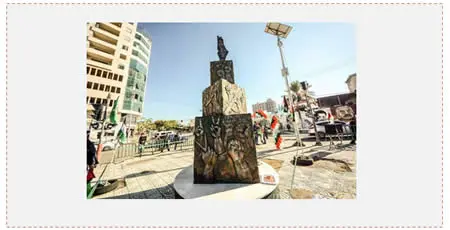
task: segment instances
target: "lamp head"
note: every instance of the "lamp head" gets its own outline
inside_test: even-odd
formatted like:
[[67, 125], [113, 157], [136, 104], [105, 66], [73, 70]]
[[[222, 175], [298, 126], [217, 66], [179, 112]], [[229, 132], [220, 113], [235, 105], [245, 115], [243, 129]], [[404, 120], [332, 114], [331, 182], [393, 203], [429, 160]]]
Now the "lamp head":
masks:
[[283, 38], [287, 38], [293, 27], [291, 26], [275, 22], [271, 22], [266, 24], [265, 32], [275, 36]]

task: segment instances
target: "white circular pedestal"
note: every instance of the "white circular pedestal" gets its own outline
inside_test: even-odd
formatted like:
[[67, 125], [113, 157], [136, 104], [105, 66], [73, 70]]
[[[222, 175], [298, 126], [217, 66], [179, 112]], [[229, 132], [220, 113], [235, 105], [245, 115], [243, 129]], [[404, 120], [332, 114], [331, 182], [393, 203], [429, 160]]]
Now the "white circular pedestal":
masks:
[[279, 181], [279, 175], [271, 166], [261, 161], [258, 161], [259, 167], [259, 174], [262, 175], [269, 174], [275, 176], [276, 181], [276, 185], [259, 183], [253, 184], [239, 184], [231, 183], [209, 184], [194, 184], [193, 169], [192, 165], [182, 170], [176, 177], [174, 183], [174, 188], [181, 197], [185, 199], [219, 199], [223, 200], [244, 199], [261, 199], [266, 197], [272, 193], [277, 188]]

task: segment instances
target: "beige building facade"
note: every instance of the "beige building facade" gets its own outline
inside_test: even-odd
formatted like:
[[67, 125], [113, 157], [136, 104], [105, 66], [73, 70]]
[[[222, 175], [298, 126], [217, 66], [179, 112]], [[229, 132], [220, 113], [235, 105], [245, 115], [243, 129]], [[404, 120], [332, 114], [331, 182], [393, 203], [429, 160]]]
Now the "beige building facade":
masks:
[[277, 105], [275, 101], [269, 98], [266, 102], [258, 103], [252, 105], [253, 114], [254, 113], [259, 110], [263, 110], [263, 111], [275, 113], [277, 110]]
[[[135, 126], [137, 121], [143, 114], [143, 106], [148, 69], [150, 57], [151, 43], [150, 37], [137, 31], [137, 23], [87, 23], [87, 57], [86, 66], [87, 79], [86, 83], [87, 90], [86, 101], [88, 112], [88, 118], [95, 106], [100, 104], [107, 105], [108, 114], [112, 109], [113, 103], [118, 97], [118, 116], [121, 121], [127, 116], [126, 124], [129, 126]], [[110, 94], [110, 100], [107, 99]]]

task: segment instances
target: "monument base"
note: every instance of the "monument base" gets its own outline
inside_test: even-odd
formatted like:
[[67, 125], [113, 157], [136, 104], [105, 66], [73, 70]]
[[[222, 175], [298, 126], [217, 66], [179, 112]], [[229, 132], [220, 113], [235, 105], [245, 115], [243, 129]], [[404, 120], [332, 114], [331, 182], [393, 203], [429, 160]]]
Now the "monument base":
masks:
[[231, 200], [254, 199], [262, 199], [269, 196], [278, 187], [279, 181], [279, 175], [271, 166], [259, 160], [258, 165], [260, 175], [275, 175], [275, 184], [266, 184], [262, 183], [250, 184], [223, 183], [209, 184], [194, 184], [193, 166], [192, 165], [182, 170], [176, 177], [174, 183], [174, 189], [182, 199], [212, 199]]

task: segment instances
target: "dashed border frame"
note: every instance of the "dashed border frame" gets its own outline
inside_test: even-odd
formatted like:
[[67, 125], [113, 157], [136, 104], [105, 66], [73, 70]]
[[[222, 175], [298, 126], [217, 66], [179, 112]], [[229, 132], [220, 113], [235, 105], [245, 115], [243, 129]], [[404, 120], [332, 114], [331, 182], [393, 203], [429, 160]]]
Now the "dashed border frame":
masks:
[[[13, 2], [9, 3], [5, 3], [6, 7], [5, 26], [5, 87], [6, 91], [5, 116], [6, 139], [5, 164], [5, 213], [5, 228], [378, 228], [382, 229], [389, 228], [444, 228], [444, 140], [444, 65], [444, 52], [443, 48], [444, 38], [444, 10], [443, 3], [383, 3], [379, 2], [371, 3], [287, 3], [228, 3], [177, 3], [143, 3], [139, 2], [117, 3], [66, 3], [18, 3]], [[441, 205], [441, 225], [435, 226], [321, 226], [319, 225], [315, 226], [311, 225], [307, 226], [296, 225], [282, 226], [264, 226], [260, 225], [244, 226], [240, 225], [224, 226], [146, 226], [142, 225], [130, 226], [107, 225], [103, 226], [82, 226], [68, 225], [56, 226], [48, 225], [26, 226], [14, 226], [8, 225], [8, 5], [61, 5], [65, 6], [74, 5], [86, 5], [90, 6], [105, 5], [194, 5], [240, 5], [251, 6], [264, 5], [268, 6], [283, 5], [440, 5], [441, 7], [441, 98], [441, 155]]]

